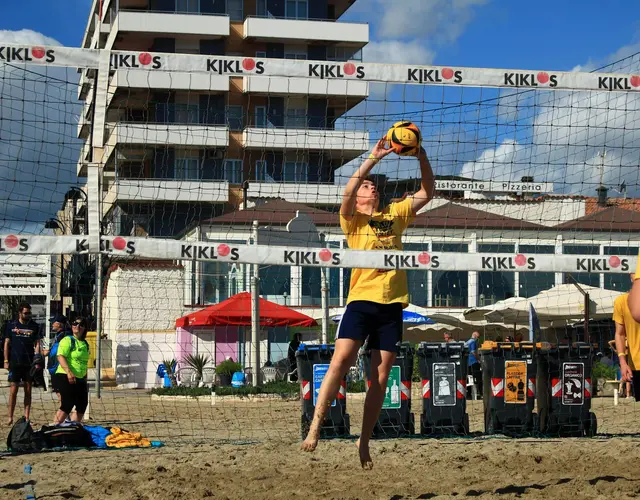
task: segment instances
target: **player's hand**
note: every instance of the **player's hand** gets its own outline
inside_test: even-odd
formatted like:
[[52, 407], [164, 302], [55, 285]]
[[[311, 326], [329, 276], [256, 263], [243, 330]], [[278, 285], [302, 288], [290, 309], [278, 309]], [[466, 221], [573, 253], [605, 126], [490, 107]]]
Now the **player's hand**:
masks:
[[626, 364], [620, 368], [621, 372], [621, 380], [625, 382], [632, 382], [633, 374], [631, 369], [628, 364]]
[[385, 147], [389, 144], [385, 136], [378, 141], [378, 142], [374, 148], [373, 148], [371, 153], [375, 158], [379, 160], [385, 157], [395, 150], [391, 147], [389, 148]]
[[423, 157], [425, 157], [426, 159], [427, 155], [425, 149], [421, 146], [416, 152], [415, 157], [419, 159]]
[[67, 375], [68, 380], [70, 384], [75, 384], [76, 382], [76, 378], [73, 373], [69, 372]]

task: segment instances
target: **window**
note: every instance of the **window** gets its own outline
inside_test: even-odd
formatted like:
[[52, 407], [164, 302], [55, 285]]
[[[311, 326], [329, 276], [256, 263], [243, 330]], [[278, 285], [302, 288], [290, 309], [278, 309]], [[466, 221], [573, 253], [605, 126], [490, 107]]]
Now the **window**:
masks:
[[181, 13], [199, 13], [200, 11], [199, 0], [176, 0], [176, 12]]
[[[621, 274], [616, 274], [608, 273], [604, 274], [604, 288], [610, 290], [614, 290], [623, 292], [627, 292], [631, 286], [629, 275], [635, 269], [629, 269], [629, 272]], [[613, 255], [622, 256], [634, 256], [638, 255], [638, 247], [604, 247], [604, 254], [609, 256]]]
[[267, 4], [267, 0], [257, 0], [256, 11], [256, 15], [260, 17], [267, 17], [269, 16]]
[[[468, 302], [468, 272], [464, 271], [432, 271], [432, 303], [433, 307], [466, 307]], [[464, 253], [468, 252], [468, 245], [463, 243], [440, 243], [434, 242], [432, 245], [432, 252], [457, 252]]]
[[232, 184], [242, 184], [243, 164], [243, 160], [234, 160], [228, 159], [224, 161], [224, 178]]
[[[595, 287], [599, 287], [600, 285], [599, 273], [564, 273], [564, 283], [572, 283], [568, 278], [569, 274], [579, 283]], [[574, 255], [599, 255], [599, 246], [591, 245], [563, 245], [563, 254]]]
[[283, 172], [282, 180], [286, 182], [307, 182], [308, 178], [308, 164], [301, 162], [285, 162]]
[[307, 112], [306, 99], [289, 99], [287, 103], [287, 107], [285, 111], [284, 124], [285, 128], [297, 128], [302, 129], [307, 128]]
[[308, 50], [306, 45], [285, 45], [284, 50], [284, 58], [294, 60], [306, 60], [308, 57]]
[[[551, 272], [519, 272], [519, 296], [527, 298], [532, 297], [545, 290], [552, 288], [555, 284], [555, 273]], [[547, 254], [555, 254], [555, 245], [519, 245], [519, 253], [526, 255], [532, 254], [536, 255]]]
[[238, 105], [228, 105], [227, 108], [227, 124], [232, 131], [239, 131], [243, 129], [243, 107]]
[[[492, 272], [478, 272], [478, 306], [485, 306], [515, 296], [515, 272]], [[515, 245], [509, 244], [478, 244], [478, 253], [501, 254], [513, 254], [515, 251]]]
[[301, 280], [302, 306], [321, 306], [321, 268], [308, 267], [306, 266], [302, 267]]
[[227, 13], [229, 16], [231, 21], [244, 21], [243, 4], [243, 0], [227, 0]]
[[351, 47], [333, 46], [327, 48], [327, 61], [362, 61], [362, 51], [359, 49], [355, 49]]
[[260, 160], [256, 161], [256, 180], [259, 181], [266, 181], [267, 179], [267, 162], [264, 160]]
[[255, 106], [255, 115], [254, 120], [256, 128], [267, 128], [267, 110], [266, 106]]
[[286, 0], [286, 6], [285, 17], [291, 19], [308, 19], [308, 0]]
[[267, 52], [265, 51], [256, 51], [255, 55], [257, 59], [258, 58], [267, 58]]
[[259, 283], [260, 293], [266, 300], [279, 296], [284, 296], [285, 292], [289, 297], [291, 293], [290, 287], [291, 277], [291, 266], [281, 266], [265, 265], [259, 267]]
[[195, 124], [199, 123], [199, 106], [196, 104], [172, 104], [169, 106], [173, 106], [174, 110], [174, 123], [183, 124]]
[[175, 179], [186, 180], [200, 180], [200, 159], [197, 157], [186, 157], [184, 158], [177, 158], [175, 166]]

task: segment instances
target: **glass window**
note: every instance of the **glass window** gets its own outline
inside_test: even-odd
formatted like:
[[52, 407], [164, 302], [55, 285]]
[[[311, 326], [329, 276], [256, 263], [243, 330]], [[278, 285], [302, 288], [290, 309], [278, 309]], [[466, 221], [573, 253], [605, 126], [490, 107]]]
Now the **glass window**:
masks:
[[[555, 273], [551, 272], [519, 272], [519, 296], [527, 298], [532, 297], [545, 290], [552, 288], [555, 284]], [[531, 254], [555, 254], [555, 245], [519, 245], [519, 252], [526, 255]]]
[[295, 19], [308, 19], [308, 0], [286, 0], [286, 10], [285, 14], [286, 18]]
[[306, 128], [307, 124], [307, 113], [306, 108], [292, 108], [290, 107], [286, 109], [285, 120], [285, 128], [291, 128], [302, 129]]
[[[327, 276], [329, 288], [329, 306], [341, 306], [340, 299], [340, 268], [329, 268], [327, 271]], [[340, 249], [340, 242], [327, 242], [327, 247], [331, 249]]]
[[307, 182], [308, 176], [308, 164], [301, 162], [285, 162], [283, 169], [283, 173], [282, 180], [286, 182]]
[[[410, 303], [422, 307], [426, 307], [428, 298], [428, 270], [406, 270]], [[403, 243], [403, 250], [408, 251], [422, 251], [428, 249], [428, 243]]]
[[256, 51], [255, 55], [257, 59], [258, 58], [266, 58], [267, 56], [267, 52], [265, 51]]
[[239, 131], [243, 129], [244, 115], [244, 111], [242, 106], [236, 105], [228, 105], [227, 108], [227, 124], [230, 130], [235, 131]]
[[302, 306], [321, 306], [321, 272], [320, 268], [312, 267], [302, 267], [302, 280], [301, 284], [302, 294]]
[[276, 266], [266, 265], [264, 266], [260, 266], [259, 271], [260, 294], [266, 298], [269, 296], [284, 296], [285, 293], [290, 296], [291, 266]]
[[[563, 254], [570, 255], [599, 255], [599, 246], [595, 245], [563, 245]], [[588, 286], [599, 287], [600, 285], [599, 273], [589, 273], [584, 272], [580, 273], [570, 273], [577, 282]], [[564, 273], [563, 283], [570, 283], [572, 282], [568, 279], [569, 273]]]
[[199, 0], [176, 0], [176, 12], [183, 13], [200, 13]]
[[[432, 271], [432, 305], [435, 307], [466, 307], [468, 302], [468, 272], [464, 271]], [[434, 242], [432, 245], [432, 252], [457, 252], [464, 253], [468, 252], [468, 244], [462, 243], [446, 243]]]
[[243, 160], [238, 160], [228, 159], [224, 161], [224, 178], [233, 184], [242, 184], [243, 164]]
[[264, 160], [260, 160], [256, 161], [256, 180], [259, 181], [266, 181], [267, 179], [267, 162]]
[[199, 105], [195, 104], [194, 105], [188, 104], [172, 104], [169, 106], [173, 106], [175, 115], [174, 123], [183, 124], [199, 124]]
[[[631, 283], [629, 275], [630, 273], [636, 271], [633, 269], [629, 269], [629, 273], [618, 274], [606, 273], [604, 275], [604, 289], [626, 292], [631, 288]], [[621, 247], [613, 246], [604, 248], [604, 253], [609, 256], [613, 255], [622, 256], [638, 256], [638, 247]]]
[[[268, 13], [267, 0], [257, 0], [256, 11], [256, 15], [260, 17], [267, 17]], [[257, 54], [255, 56], [259, 57]]]
[[199, 180], [201, 176], [200, 175], [201, 170], [200, 167], [200, 157], [186, 157], [184, 158], [179, 158], [176, 160], [175, 173], [175, 178], [183, 180]]
[[362, 52], [360, 49], [356, 49], [352, 47], [332, 46], [327, 48], [327, 61], [337, 61], [341, 62], [348, 61], [362, 61]]
[[254, 124], [256, 128], [267, 128], [267, 110], [266, 106], [256, 106], [255, 111]]
[[[236, 264], [217, 262], [203, 262], [201, 268], [200, 274], [201, 280], [201, 302], [205, 304], [211, 304], [220, 302], [239, 292], [242, 280], [242, 272]], [[227, 245], [244, 245], [247, 241], [227, 241]]]
[[[487, 272], [478, 272], [478, 306], [489, 305], [504, 299], [510, 298], [515, 296], [515, 272], [489, 271]], [[513, 254], [515, 251], [515, 245], [511, 244], [478, 244], [478, 253], [501, 254]]]
[[227, 15], [229, 15], [231, 21], [244, 21], [243, 6], [243, 0], [227, 0]]

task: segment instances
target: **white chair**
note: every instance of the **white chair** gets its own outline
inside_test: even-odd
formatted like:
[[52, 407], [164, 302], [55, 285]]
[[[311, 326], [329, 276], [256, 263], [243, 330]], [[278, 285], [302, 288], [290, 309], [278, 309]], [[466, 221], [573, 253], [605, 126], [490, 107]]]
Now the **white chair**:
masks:
[[203, 369], [203, 376], [201, 381], [201, 385], [204, 386], [209, 386], [214, 384], [215, 382], [215, 375], [216, 373], [215, 368], [211, 367], [206, 367], [204, 368]]
[[179, 386], [189, 387], [193, 387], [195, 384], [196, 372], [193, 368], [189, 367], [182, 367], [177, 372], [177, 380]]
[[271, 366], [272, 367], [263, 367], [261, 370], [263, 376], [263, 380], [265, 383], [268, 382], [274, 382], [276, 379], [277, 372], [276, 368]]
[[252, 385], [253, 372], [251, 367], [246, 367], [245, 369], [244, 367], [245, 381], [246, 385]]

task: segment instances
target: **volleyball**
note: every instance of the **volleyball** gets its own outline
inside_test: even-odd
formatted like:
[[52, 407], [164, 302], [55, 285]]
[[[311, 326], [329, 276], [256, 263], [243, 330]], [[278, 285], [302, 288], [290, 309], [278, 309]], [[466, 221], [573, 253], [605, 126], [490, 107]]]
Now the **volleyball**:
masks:
[[416, 125], [408, 121], [401, 121], [394, 124], [389, 130], [387, 134], [387, 139], [391, 145], [395, 153], [401, 156], [415, 156], [421, 146], [421, 141], [422, 139], [420, 130]]

